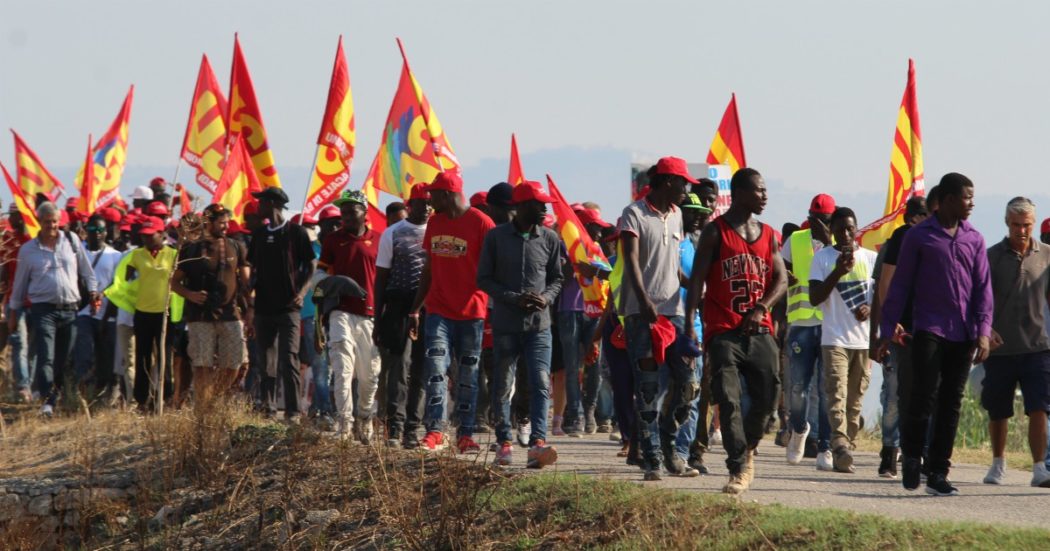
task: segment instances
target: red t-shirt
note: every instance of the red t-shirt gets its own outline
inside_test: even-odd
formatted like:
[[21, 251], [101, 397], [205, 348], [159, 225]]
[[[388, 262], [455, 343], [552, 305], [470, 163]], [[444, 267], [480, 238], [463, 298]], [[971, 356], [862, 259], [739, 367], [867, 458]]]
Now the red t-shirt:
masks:
[[[17, 235], [11, 230], [7, 230], [10, 232], [8, 238], [6, 238], [3, 246], [0, 250], [0, 260], [4, 263], [3, 267], [6, 285], [6, 287], [3, 298], [3, 304], [8, 304], [13, 286], [17, 265], [17, 260], [20, 247], [32, 238], [27, 234]], [[28, 306], [29, 303], [27, 299], [24, 305]]]
[[336, 231], [326, 237], [323, 242], [319, 267], [323, 267], [329, 275], [341, 275], [349, 277], [359, 284], [368, 293], [365, 298], [344, 297], [336, 309], [363, 316], [374, 316], [374, 286], [376, 271], [376, 262], [380, 235], [369, 229], [362, 236], [356, 236], [345, 230]]
[[[773, 255], [777, 252], [772, 227], [761, 223], [761, 234], [753, 243], [749, 243], [720, 217], [714, 221], [719, 225], [721, 240], [717, 261], [713, 263], [707, 275], [703, 311], [704, 342], [708, 342], [711, 338], [739, 327], [745, 314], [761, 299], [772, 284], [773, 270]], [[771, 315], [767, 311], [762, 323], [772, 334], [773, 328]]]
[[427, 251], [430, 264], [430, 286], [425, 302], [427, 312], [437, 314], [449, 319], [460, 320], [482, 319], [486, 318], [487, 295], [476, 286], [477, 271], [484, 235], [495, 225], [490, 218], [476, 208], [471, 208], [460, 217], [453, 219], [442, 213], [436, 213], [429, 219], [424, 237], [423, 247]]

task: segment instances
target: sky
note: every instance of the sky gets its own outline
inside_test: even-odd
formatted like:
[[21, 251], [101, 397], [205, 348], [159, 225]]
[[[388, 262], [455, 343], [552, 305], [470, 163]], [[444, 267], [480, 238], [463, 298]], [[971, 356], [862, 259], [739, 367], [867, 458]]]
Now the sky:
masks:
[[[885, 203], [892, 140], [909, 58], [915, 58], [927, 183], [952, 170], [966, 174], [976, 182], [977, 206], [973, 220], [990, 241], [1001, 237], [1004, 202], [1014, 195], [1032, 196], [1044, 217], [1050, 210], [1050, 188], [1034, 170], [1050, 145], [1050, 68], [1037, 55], [1050, 50], [1050, 3], [953, 1], [881, 2], [534, 1], [383, 2], [155, 1], [68, 2], [0, 0], [0, 128], [15, 128], [68, 187], [83, 156], [87, 133], [101, 135], [114, 117], [130, 83], [136, 86], [124, 193], [156, 176], [173, 177], [201, 53], [207, 53], [223, 86], [228, 78], [234, 32], [239, 32], [280, 176], [291, 197], [301, 197], [308, 179], [338, 36], [344, 35], [355, 105], [358, 142], [350, 184], [359, 188], [375, 153], [401, 68], [395, 37], [403, 38], [412, 66], [462, 163], [468, 192], [486, 189], [506, 176], [510, 134], [516, 132], [526, 175], [540, 181], [549, 172], [570, 201], [596, 200], [611, 221], [628, 200], [629, 162], [651, 162], [667, 154], [702, 162], [731, 92], [737, 93], [748, 163], [763, 173], [771, 190], [770, 206], [762, 218], [775, 225], [802, 218], [812, 194], [826, 191], [857, 212], [862, 224], [879, 216]], [[13, 162], [10, 138], [0, 140], [0, 161]], [[179, 180], [192, 181], [184, 165]]]

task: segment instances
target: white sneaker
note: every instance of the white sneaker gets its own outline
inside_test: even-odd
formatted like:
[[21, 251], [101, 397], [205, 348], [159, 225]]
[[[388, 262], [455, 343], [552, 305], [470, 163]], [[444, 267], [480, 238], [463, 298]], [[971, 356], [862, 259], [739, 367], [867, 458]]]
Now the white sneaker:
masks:
[[722, 445], [722, 434], [719, 428], [710, 433], [709, 438], [709, 446], [712, 447]]
[[615, 430], [609, 433], [609, 440], [611, 441], [620, 442], [622, 439], [621, 433], [617, 430]]
[[818, 452], [816, 459], [816, 469], [820, 471], [834, 471], [832, 452], [829, 450], [821, 452]]
[[531, 436], [531, 424], [529, 421], [525, 421], [525, 422], [518, 424], [517, 435], [518, 442], [521, 446], [526, 447], [529, 445], [529, 440]]
[[985, 484], [1001, 485], [1004, 481], [1005, 475], [1005, 464], [1003, 459], [999, 458], [994, 458], [992, 464], [983, 480]]
[[1033, 467], [1033, 475], [1030, 486], [1035, 487], [1050, 488], [1050, 473], [1044, 463], [1036, 463]]
[[786, 450], [786, 459], [789, 464], [796, 465], [800, 463], [804, 456], [805, 446], [806, 440], [810, 430], [807, 422], [804, 430], [800, 433], [792, 432]]
[[40, 414], [45, 417], [50, 418], [53, 416], [53, 406], [48, 404], [44, 404], [41, 409]]
[[349, 440], [353, 432], [354, 426], [352, 421], [345, 419], [339, 419], [336, 424], [336, 430], [337, 438], [344, 441]]

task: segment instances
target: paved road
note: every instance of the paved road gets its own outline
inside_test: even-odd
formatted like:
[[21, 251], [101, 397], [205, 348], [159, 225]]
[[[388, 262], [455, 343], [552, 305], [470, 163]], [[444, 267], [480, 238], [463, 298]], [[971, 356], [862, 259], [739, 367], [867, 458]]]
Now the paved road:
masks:
[[[800, 465], [787, 465], [783, 448], [777, 447], [768, 440], [761, 445], [756, 462], [756, 480], [742, 499], [766, 504], [777, 503], [793, 507], [846, 509], [864, 513], [874, 513], [902, 519], [940, 519], [958, 521], [973, 521], [1045, 528], [1050, 524], [1050, 489], [1029, 487], [1030, 471], [1008, 470], [1005, 486], [993, 486], [980, 483], [988, 467], [983, 465], [955, 465], [949, 477], [961, 493], [954, 497], [936, 497], [925, 494], [923, 487], [914, 492], [904, 491], [899, 480], [882, 479], [877, 476], [878, 454], [859, 452], [855, 454], [856, 473], [848, 474], [816, 471], [814, 459], [804, 459]], [[558, 471], [575, 471], [584, 474], [642, 483], [642, 471], [626, 465], [616, 455], [619, 445], [609, 441], [607, 434], [596, 434], [578, 439], [561, 437], [551, 441], [559, 451]], [[715, 493], [720, 491], [727, 479], [724, 451], [719, 449], [704, 458], [713, 474], [696, 478], [677, 478], [665, 476], [662, 481], [645, 483], [684, 491]], [[512, 469], [524, 470], [525, 449], [516, 447]], [[478, 435], [484, 450], [491, 435]]]

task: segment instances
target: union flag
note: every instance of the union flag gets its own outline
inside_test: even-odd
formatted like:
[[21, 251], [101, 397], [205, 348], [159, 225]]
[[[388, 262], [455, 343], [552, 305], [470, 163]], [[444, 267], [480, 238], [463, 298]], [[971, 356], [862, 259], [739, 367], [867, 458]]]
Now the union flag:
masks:
[[516, 142], [516, 137], [512, 132], [511, 150], [510, 157], [509, 170], [507, 182], [513, 186], [515, 186], [526, 180], [525, 179]]
[[236, 139], [232, 145], [222, 174], [211, 203], [222, 203], [231, 213], [231, 219], [243, 224], [244, 218], [244, 209], [250, 203], [257, 201], [250, 194], [264, 189], [261, 184], [252, 165], [244, 140]]
[[228, 104], [220, 88], [207, 56], [203, 55], [193, 96], [188, 121], [180, 154], [180, 158], [197, 170], [196, 182], [210, 193], [214, 194], [221, 176], [227, 149], [227, 126]]
[[36, 154], [28, 146], [17, 132], [12, 129], [15, 147], [16, 165], [16, 182], [20, 187], [29, 203], [30, 207], [35, 211], [37, 196], [42, 195], [50, 201], [54, 201], [63, 193], [64, 187], [58, 179], [49, 171]]
[[75, 180], [77, 188], [86, 202], [85, 207], [90, 212], [112, 203], [119, 194], [119, 187], [126, 161], [130, 115], [133, 98], [134, 86], [131, 85], [120, 110], [108, 129], [95, 144], [91, 151], [92, 159], [91, 163], [93, 183], [88, 194], [84, 193], [84, 181], [85, 177], [84, 166], [80, 169]]
[[15, 205], [22, 217], [25, 224], [26, 233], [31, 237], [35, 237], [39, 231], [40, 226], [35, 213], [35, 209], [23, 190], [13, 179], [4, 165], [0, 162], [0, 170], [12, 194]]
[[724, 113], [709, 150], [706, 163], [728, 165], [734, 173], [739, 169], [747, 166], [745, 155], [740, 122], [734, 93]]
[[236, 34], [230, 85], [228, 122], [226, 126], [228, 130], [228, 143], [232, 143], [237, 138], [241, 138], [245, 143], [245, 147], [259, 183], [265, 187], [281, 187], [272, 152], [268, 144], [267, 135], [248, 68]]
[[317, 141], [318, 145], [317, 155], [303, 210], [305, 216], [316, 216], [323, 206], [327, 204], [343, 190], [349, 181], [350, 167], [354, 152], [356, 140], [354, 111], [348, 69], [341, 36], [340, 36], [332, 73], [326, 109]]

